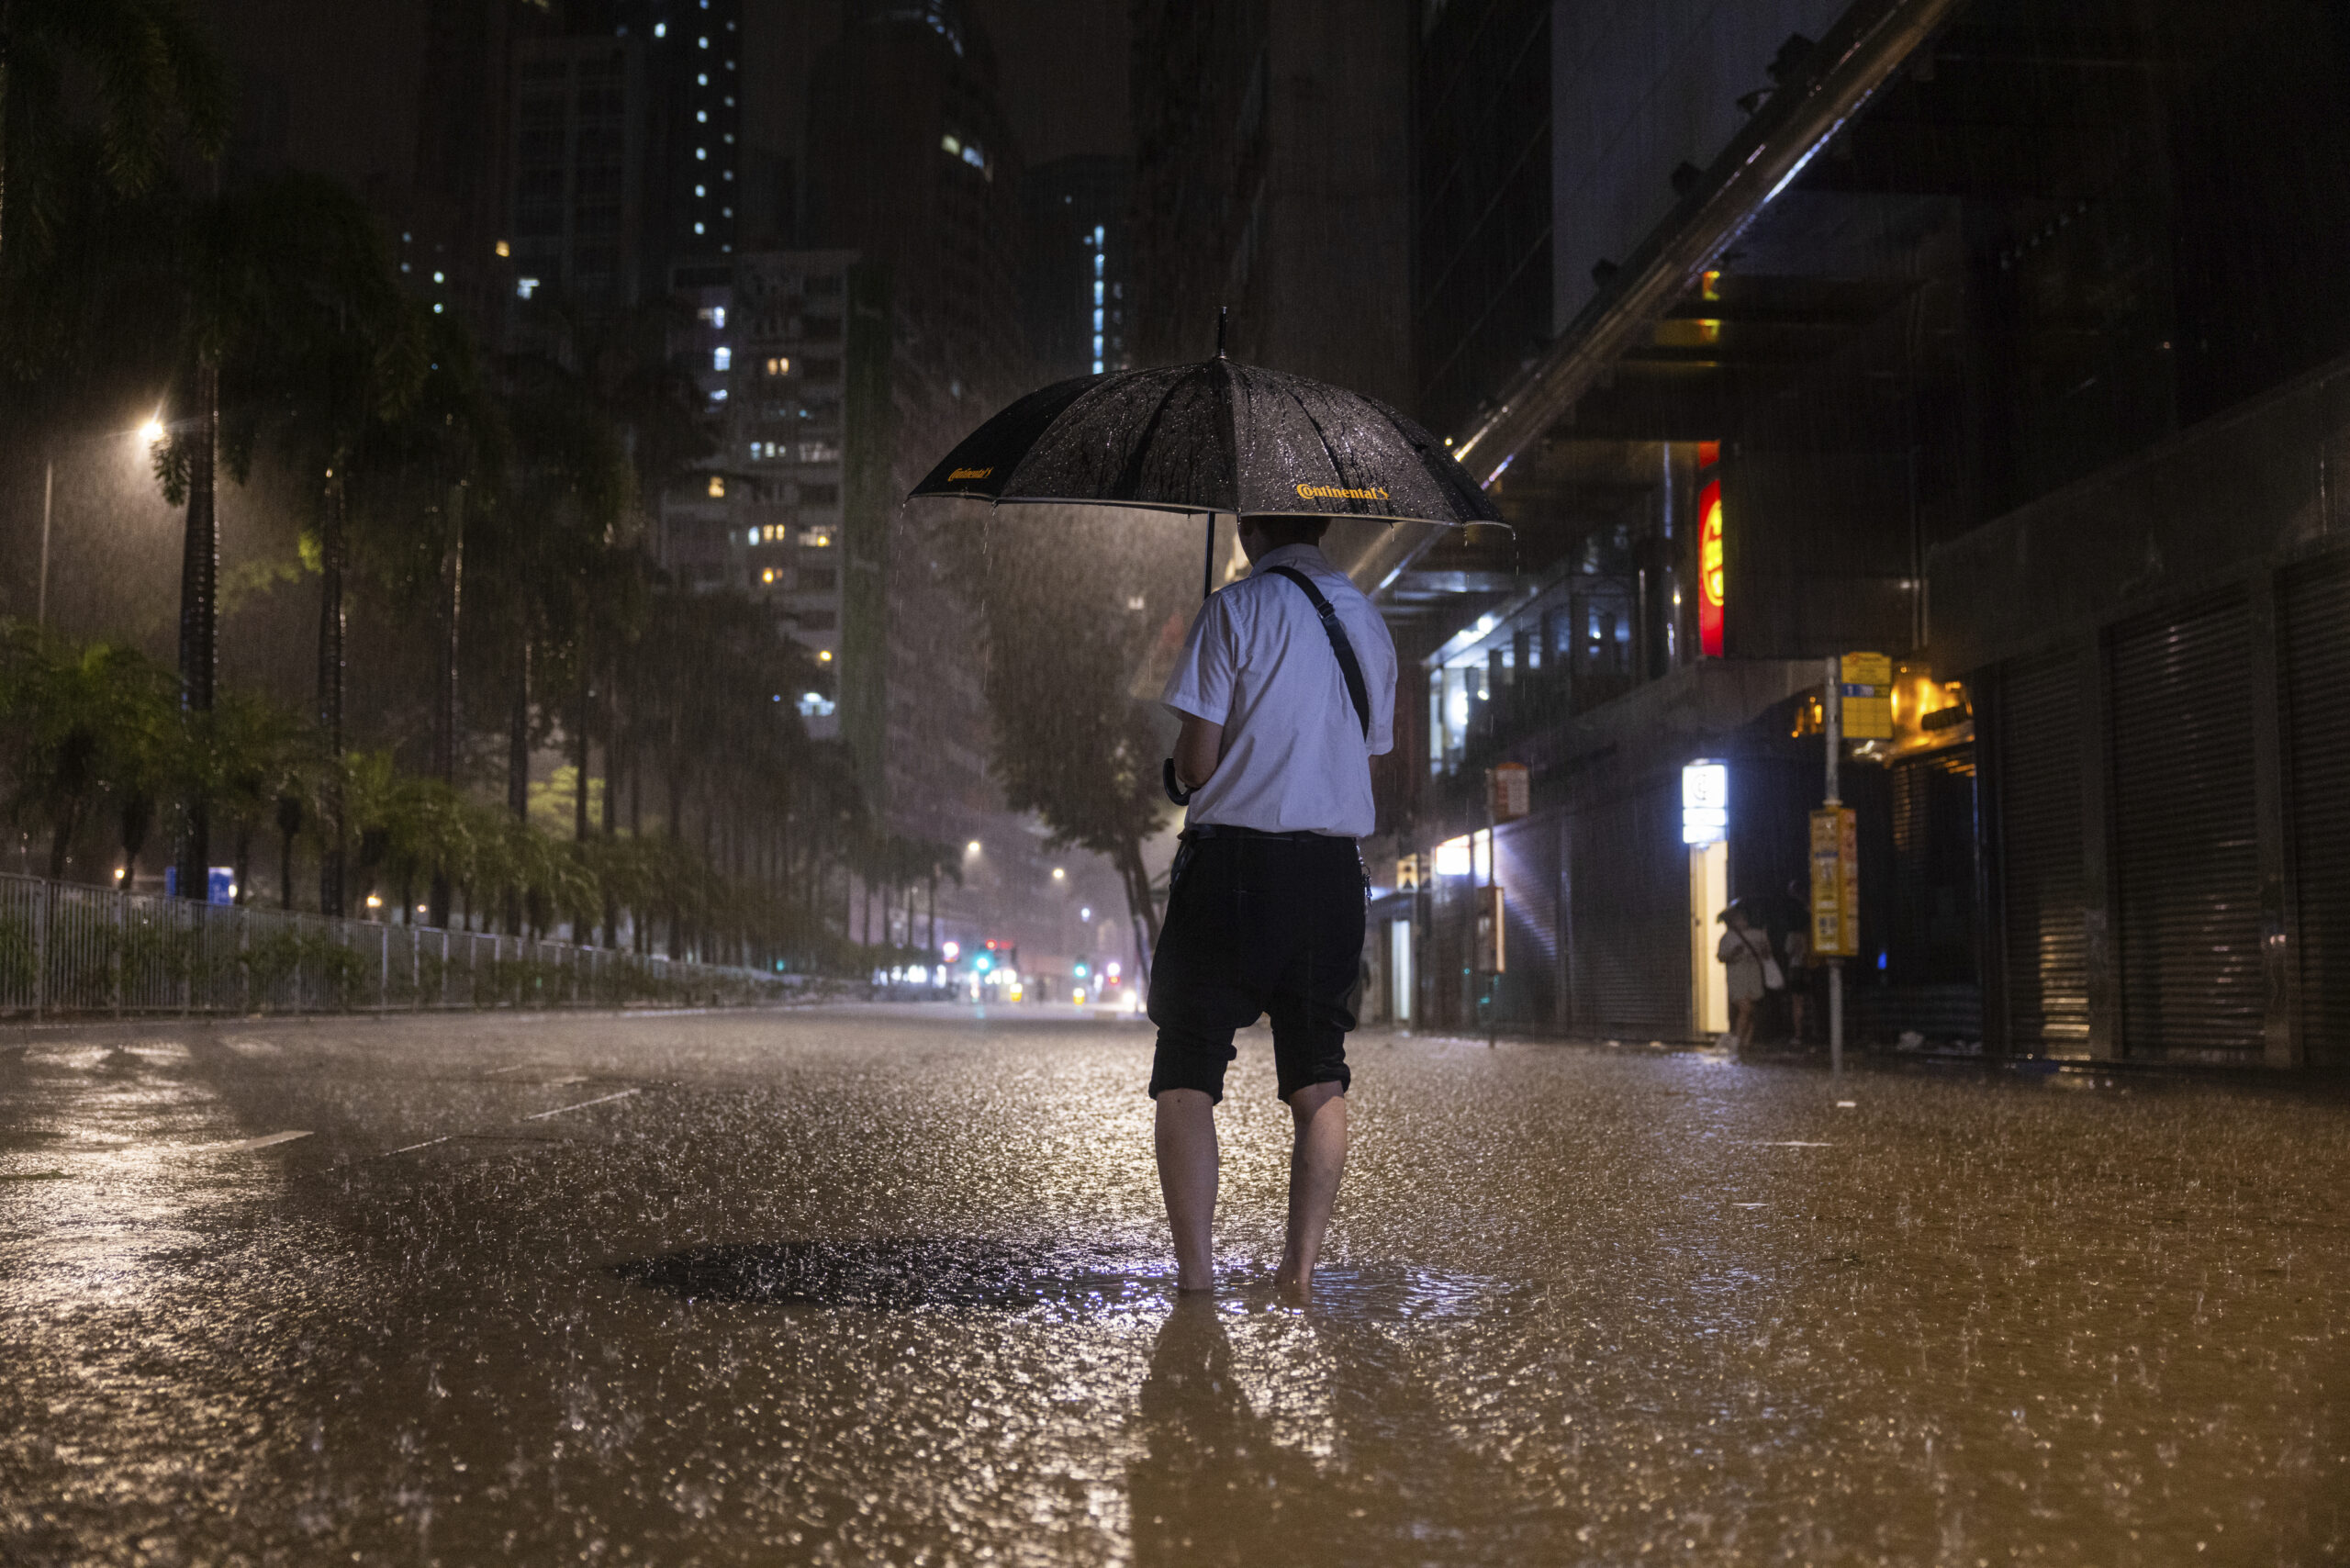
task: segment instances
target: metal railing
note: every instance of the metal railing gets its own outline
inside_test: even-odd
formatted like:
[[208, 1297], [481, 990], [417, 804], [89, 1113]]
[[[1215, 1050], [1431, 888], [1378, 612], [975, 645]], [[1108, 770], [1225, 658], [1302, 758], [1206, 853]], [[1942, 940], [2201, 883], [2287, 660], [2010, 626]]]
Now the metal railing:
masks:
[[621, 1006], [632, 1001], [739, 1006], [781, 997], [789, 984], [781, 975], [542, 939], [328, 917], [248, 906], [217, 905], [0, 873], [0, 1015], [123, 1015]]

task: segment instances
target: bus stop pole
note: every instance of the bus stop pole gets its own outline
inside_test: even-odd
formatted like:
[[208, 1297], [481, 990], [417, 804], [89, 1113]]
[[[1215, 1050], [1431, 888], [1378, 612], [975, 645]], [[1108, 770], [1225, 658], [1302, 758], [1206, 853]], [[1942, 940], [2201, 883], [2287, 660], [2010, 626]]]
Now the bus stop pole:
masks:
[[[1826, 661], [1826, 697], [1823, 706], [1825, 744], [1825, 806], [1832, 810], [1841, 807], [1839, 771], [1842, 734], [1841, 659], [1831, 656]], [[1843, 1014], [1842, 958], [1831, 956], [1828, 960], [1828, 1029], [1832, 1079], [1841, 1075], [1843, 1040]]]

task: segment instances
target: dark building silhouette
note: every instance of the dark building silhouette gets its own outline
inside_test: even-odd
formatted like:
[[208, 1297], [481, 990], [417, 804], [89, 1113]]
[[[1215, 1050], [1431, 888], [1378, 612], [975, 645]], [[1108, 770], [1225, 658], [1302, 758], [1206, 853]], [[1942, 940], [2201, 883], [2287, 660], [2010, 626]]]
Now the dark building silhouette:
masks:
[[1230, 352], [1237, 357], [1337, 383], [1407, 409], [1414, 403], [1409, 291], [1410, 8], [1312, 0], [1139, 0], [1134, 10], [1134, 355], [1142, 365], [1203, 358], [1214, 351], [1218, 307], [1231, 308]]

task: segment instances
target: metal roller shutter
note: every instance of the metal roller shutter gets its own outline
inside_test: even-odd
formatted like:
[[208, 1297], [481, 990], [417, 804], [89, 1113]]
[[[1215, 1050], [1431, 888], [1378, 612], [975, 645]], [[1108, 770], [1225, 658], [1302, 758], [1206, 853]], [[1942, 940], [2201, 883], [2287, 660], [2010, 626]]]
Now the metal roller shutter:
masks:
[[2265, 986], [2261, 967], [2250, 621], [2243, 594], [2230, 591], [2185, 608], [2122, 622], [2109, 633], [2115, 875], [2120, 931], [2122, 1045], [2127, 1053], [2256, 1053], [2261, 1049]]
[[1998, 687], [1998, 780], [2004, 947], [2009, 1037], [2018, 1051], [2085, 1047], [2089, 1034], [2084, 889], [2081, 704], [2077, 655], [2066, 652], [2009, 664]]
[[1512, 1029], [1549, 1030], [1558, 1025], [1559, 914], [1562, 890], [1559, 868], [1560, 821], [1548, 815], [1504, 826], [1496, 832], [1495, 876], [1505, 893], [1505, 970], [1496, 992], [1497, 1021]]
[[2309, 1060], [2319, 1065], [2350, 1064], [2350, 555], [2337, 554], [2286, 573], [2279, 581], [2287, 777], [2298, 890], [2302, 1025]]
[[1572, 942], [1569, 980], [1575, 1025], [1584, 1031], [1633, 1037], [1682, 1038], [1689, 1032], [1688, 882], [1687, 854], [1680, 834], [1676, 779], [1674, 795], [1655, 787], [1578, 813], [1570, 821], [1568, 879]]

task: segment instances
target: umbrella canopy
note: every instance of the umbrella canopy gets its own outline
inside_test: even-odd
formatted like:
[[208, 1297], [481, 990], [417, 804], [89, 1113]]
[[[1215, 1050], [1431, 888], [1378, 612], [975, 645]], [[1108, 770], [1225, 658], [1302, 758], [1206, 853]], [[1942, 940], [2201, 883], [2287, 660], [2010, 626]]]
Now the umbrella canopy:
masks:
[[1076, 503], [1210, 514], [1301, 514], [1461, 525], [1502, 521], [1498, 510], [1472, 479], [1422, 427], [1375, 399], [1307, 378], [1232, 361], [1220, 355], [1200, 364], [1106, 374], [1065, 381], [1027, 395], [984, 423], [953, 450], [911, 494], [912, 498], [966, 498], [998, 503]]

